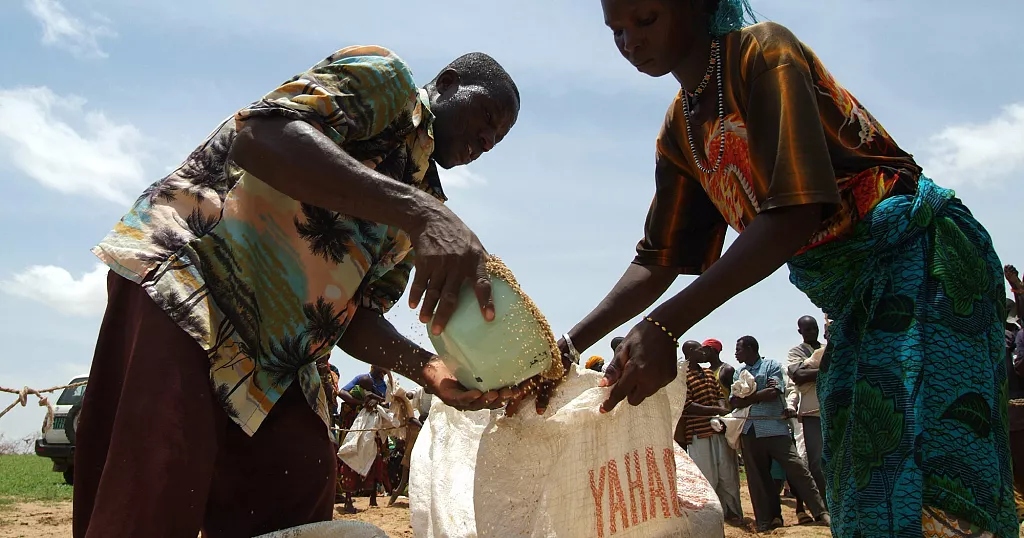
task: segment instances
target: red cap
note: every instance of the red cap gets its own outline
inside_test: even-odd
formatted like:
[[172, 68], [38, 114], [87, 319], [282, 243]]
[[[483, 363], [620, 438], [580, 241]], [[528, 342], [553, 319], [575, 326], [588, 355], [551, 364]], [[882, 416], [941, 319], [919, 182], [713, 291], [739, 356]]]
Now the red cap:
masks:
[[719, 340], [715, 339], [706, 339], [702, 344], [703, 347], [709, 347], [714, 349], [719, 352], [723, 352], [723, 345]]

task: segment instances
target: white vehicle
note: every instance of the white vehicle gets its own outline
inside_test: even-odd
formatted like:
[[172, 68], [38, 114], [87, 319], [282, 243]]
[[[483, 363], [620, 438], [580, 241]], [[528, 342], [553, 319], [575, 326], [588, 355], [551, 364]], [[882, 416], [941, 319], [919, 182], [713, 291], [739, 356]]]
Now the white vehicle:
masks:
[[[53, 472], [62, 472], [66, 483], [73, 484], [75, 435], [86, 385], [81, 385], [64, 389], [55, 404], [53, 423], [48, 429], [44, 423], [43, 435], [41, 439], [37, 439], [35, 446], [35, 453], [39, 456], [51, 459], [53, 463]], [[83, 375], [73, 379], [69, 384], [74, 384], [87, 381], [88, 376]]]

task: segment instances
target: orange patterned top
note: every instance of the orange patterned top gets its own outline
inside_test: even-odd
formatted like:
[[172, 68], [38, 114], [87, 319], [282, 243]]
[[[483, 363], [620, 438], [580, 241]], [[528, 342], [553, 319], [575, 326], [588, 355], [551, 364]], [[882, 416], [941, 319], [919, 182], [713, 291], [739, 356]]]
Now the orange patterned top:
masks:
[[[684, 274], [700, 274], [721, 256], [727, 225], [740, 233], [761, 210], [819, 202], [832, 206], [831, 212], [804, 250], [844, 236], [862, 216], [891, 194], [914, 192], [921, 170], [910, 155], [899, 148], [877, 120], [847, 91], [836, 82], [812, 51], [781, 25], [765, 21], [721, 37], [722, 75], [725, 105], [724, 122], [716, 117], [704, 125], [694, 125], [694, 141], [708, 157], [700, 156], [706, 167], [713, 167], [719, 150], [721, 129], [725, 129], [725, 149], [721, 165], [712, 176], [698, 170], [688, 142], [682, 90], [670, 107], [656, 145], [656, 193], [647, 218], [644, 238], [637, 246], [636, 264], [676, 267]], [[705, 101], [716, 107], [714, 98]]]

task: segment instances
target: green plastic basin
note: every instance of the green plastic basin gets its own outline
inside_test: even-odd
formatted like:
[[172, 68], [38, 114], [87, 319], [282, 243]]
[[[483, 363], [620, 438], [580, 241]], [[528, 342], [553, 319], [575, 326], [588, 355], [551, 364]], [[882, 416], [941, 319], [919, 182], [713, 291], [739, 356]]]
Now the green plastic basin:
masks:
[[492, 276], [491, 280], [496, 319], [488, 322], [484, 319], [472, 286], [464, 286], [460, 294], [457, 308], [441, 335], [428, 334], [436, 352], [462, 385], [468, 388], [484, 391], [513, 386], [547, 370], [552, 358], [545, 327], [534, 317], [522, 296], [517, 293], [502, 279]]

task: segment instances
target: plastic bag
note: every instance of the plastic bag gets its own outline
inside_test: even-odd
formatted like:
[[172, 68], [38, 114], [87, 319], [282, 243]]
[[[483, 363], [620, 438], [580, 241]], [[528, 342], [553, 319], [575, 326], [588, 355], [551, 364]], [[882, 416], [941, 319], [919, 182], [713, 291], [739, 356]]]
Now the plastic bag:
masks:
[[[715, 431], [725, 430], [726, 440], [732, 449], [740, 449], [740, 437], [749, 412], [749, 407], [735, 410], [724, 416], [711, 419], [712, 427]], [[749, 371], [743, 370], [736, 381], [732, 384], [731, 392], [733, 396], [744, 398], [756, 393], [756, 381]]]
[[350, 429], [346, 434], [337, 454], [342, 461], [360, 475], [365, 477], [369, 472], [377, 455], [377, 449], [375, 437], [379, 435], [384, 440], [389, 434], [389, 428], [393, 428], [398, 425], [389, 411], [378, 405], [373, 410], [361, 409], [355, 419]]

